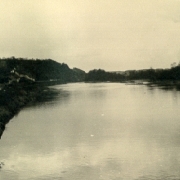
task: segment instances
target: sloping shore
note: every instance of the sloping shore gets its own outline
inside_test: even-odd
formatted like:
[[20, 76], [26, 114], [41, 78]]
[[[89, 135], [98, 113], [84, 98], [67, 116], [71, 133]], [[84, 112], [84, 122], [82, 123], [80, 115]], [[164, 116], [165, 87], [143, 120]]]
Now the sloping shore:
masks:
[[5, 130], [5, 126], [10, 120], [12, 118], [26, 105], [31, 102], [35, 100], [38, 95], [43, 92], [44, 87], [42, 86], [40, 86], [35, 83], [30, 83], [24, 82], [22, 83], [14, 82], [11, 84], [5, 85], [0, 91], [0, 139], [2, 135], [4, 130]]

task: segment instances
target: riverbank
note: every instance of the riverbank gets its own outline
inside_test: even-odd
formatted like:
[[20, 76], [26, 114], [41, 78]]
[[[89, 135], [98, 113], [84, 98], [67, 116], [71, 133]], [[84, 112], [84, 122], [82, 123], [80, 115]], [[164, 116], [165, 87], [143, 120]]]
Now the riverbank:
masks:
[[36, 99], [38, 95], [42, 93], [45, 87], [44, 86], [40, 86], [35, 83], [28, 83], [26, 82], [22, 83], [14, 82], [11, 84], [5, 85], [1, 88], [0, 93], [0, 139], [2, 135], [6, 125], [10, 120], [11, 119], [26, 105]]

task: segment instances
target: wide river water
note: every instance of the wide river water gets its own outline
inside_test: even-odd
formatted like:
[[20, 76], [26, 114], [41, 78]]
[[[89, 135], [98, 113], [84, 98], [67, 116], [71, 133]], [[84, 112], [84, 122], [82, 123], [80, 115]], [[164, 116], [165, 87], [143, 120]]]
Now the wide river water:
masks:
[[144, 85], [128, 85], [120, 83], [75, 83], [70, 84], [50, 86], [53, 96], [49, 92], [42, 102], [32, 104], [25, 108], [9, 122], [0, 142], [0, 160], [1, 164], [0, 175], [0, 179], [5, 180], [180, 180], [180, 92], [175, 89], [166, 90], [156, 87], [151, 87]]

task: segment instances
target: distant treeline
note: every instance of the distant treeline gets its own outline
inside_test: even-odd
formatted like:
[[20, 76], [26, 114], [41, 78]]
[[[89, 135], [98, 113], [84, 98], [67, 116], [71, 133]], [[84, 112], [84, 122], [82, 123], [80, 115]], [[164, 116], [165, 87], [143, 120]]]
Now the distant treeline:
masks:
[[69, 68], [67, 64], [62, 63], [62, 64], [50, 59], [46, 59], [42, 60], [38, 59], [29, 59], [10, 57], [12, 58], [4, 58], [0, 60], [0, 83], [3, 83], [8, 81], [9, 79], [10, 73], [14, 70], [21, 74], [24, 74], [32, 78], [36, 81], [57, 81], [61, 83], [74, 82], [83, 81], [85, 76], [85, 72], [81, 70], [76, 68], [72, 69]]
[[96, 70], [92, 70], [87, 73], [85, 79], [85, 81], [101, 82], [105, 81], [120, 82], [131, 80], [140, 80], [159, 81], [163, 81], [167, 80], [176, 81], [180, 80], [180, 65], [178, 65], [169, 69], [151, 69], [153, 68], [141, 70], [132, 70], [121, 72], [107, 72], [101, 69]]
[[107, 81], [116, 82], [122, 82], [130, 80], [138, 80], [161, 81], [168, 80], [175, 81], [180, 80], [180, 64], [174, 66], [169, 69], [153, 69], [153, 68], [141, 70], [133, 70], [114, 72], [108, 72], [104, 70], [100, 69], [96, 69], [92, 70], [87, 73], [84, 71], [77, 68], [70, 69], [67, 64], [57, 62], [53, 60], [49, 59], [30, 59], [10, 57], [11, 58], [6, 58], [0, 59], [0, 83], [8, 82], [12, 71], [14, 70], [20, 74], [24, 74], [31, 78], [35, 79], [36, 82], [42, 82], [40, 81], [51, 82], [65, 83], [72, 82], [84, 82], [82, 81], [89, 82], [89, 81], [96, 82], [103, 82]]
[[95, 70], [97, 69], [93, 70], [92, 70], [87, 73], [85, 77], [85, 81], [89, 81], [98, 82], [110, 81], [114, 82], [123, 81], [125, 80], [125, 76], [120, 74], [115, 73], [107, 72], [101, 69]]
[[175, 80], [180, 80], [180, 67], [179, 65], [174, 67], [173, 67], [170, 69], [152, 69], [151, 67], [151, 69], [135, 71], [129, 71], [129, 72], [126, 76], [127, 79], [131, 79], [135, 80], [138, 79], [142, 79], [154, 81], [172, 80], [174, 81]]

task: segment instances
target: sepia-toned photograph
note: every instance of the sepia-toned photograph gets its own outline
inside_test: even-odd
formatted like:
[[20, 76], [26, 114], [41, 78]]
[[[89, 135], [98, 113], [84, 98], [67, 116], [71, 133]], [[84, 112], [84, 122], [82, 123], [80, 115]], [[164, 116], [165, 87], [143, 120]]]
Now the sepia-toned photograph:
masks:
[[180, 46], [180, 0], [174, 0], [28, 0], [0, 0], [0, 180], [180, 180]]

